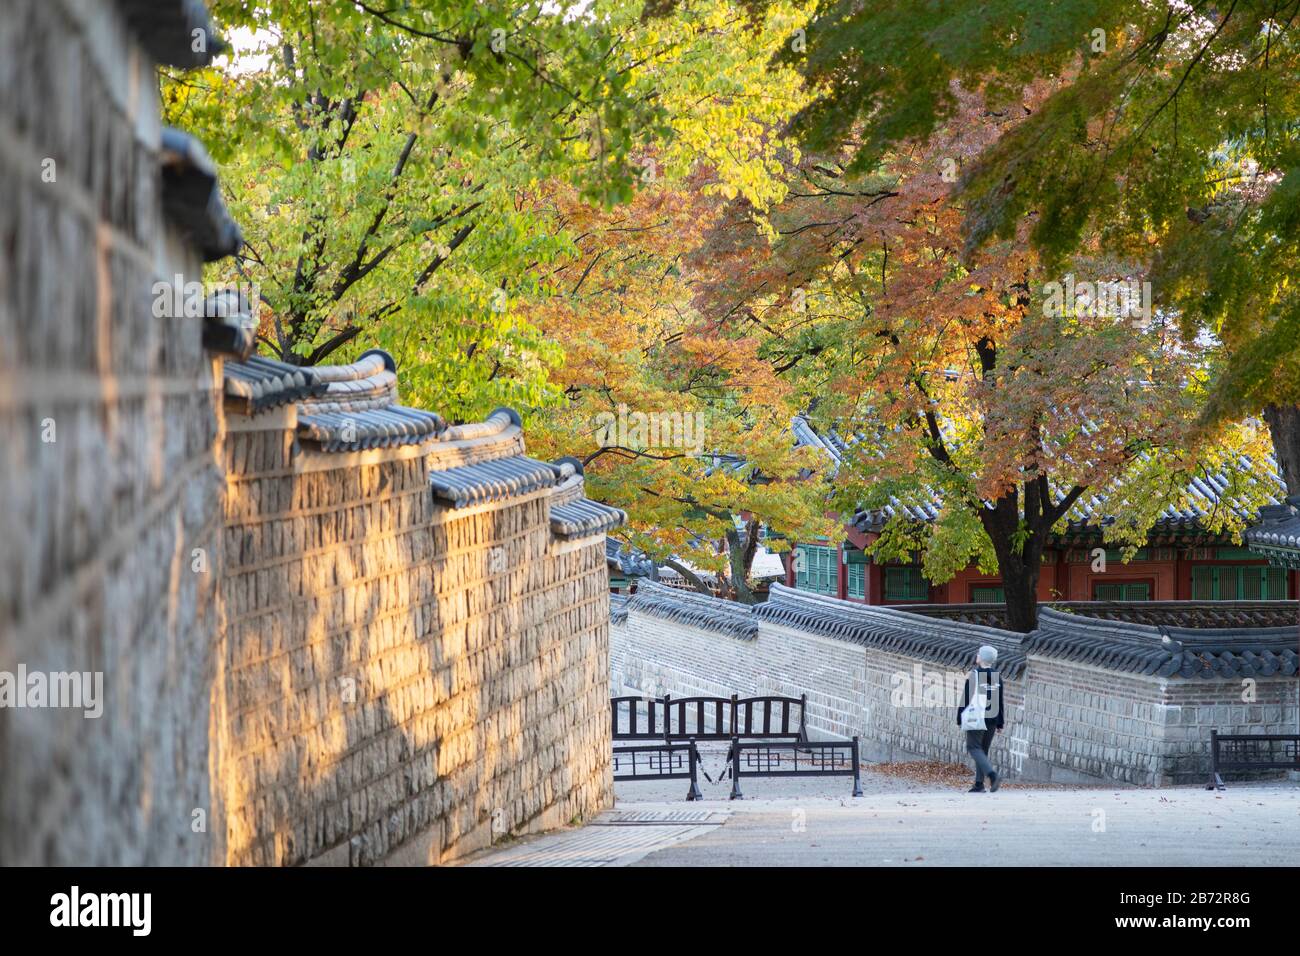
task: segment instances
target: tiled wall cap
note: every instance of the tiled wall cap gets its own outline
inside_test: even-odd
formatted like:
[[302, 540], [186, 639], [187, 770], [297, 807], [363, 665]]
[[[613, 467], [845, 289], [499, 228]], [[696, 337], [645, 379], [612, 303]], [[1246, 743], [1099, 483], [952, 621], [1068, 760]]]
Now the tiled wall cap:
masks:
[[1296, 627], [1209, 629], [1165, 627], [1090, 618], [1042, 607], [1039, 612], [1039, 629], [1025, 639], [1027, 652], [1123, 671], [1162, 677], [1220, 679], [1259, 676], [1294, 676], [1297, 672]]
[[998, 668], [1010, 678], [1017, 678], [1025, 668], [1020, 634], [968, 623], [920, 617], [898, 609], [860, 604], [802, 591], [779, 584], [772, 584], [767, 602], [756, 607], [755, 616], [761, 620], [811, 632], [963, 669], [971, 666], [978, 648], [987, 643], [999, 651]]
[[313, 368], [297, 366], [251, 354], [244, 362], [223, 362], [223, 387], [225, 396], [243, 413], [251, 415], [322, 393], [327, 385], [319, 381]]
[[584, 498], [580, 498], [567, 503], [552, 506], [550, 512], [550, 522], [552, 533], [561, 538], [583, 537], [612, 530], [626, 522], [626, 513], [620, 509]]
[[758, 621], [753, 615], [751, 606], [665, 586], [646, 580], [638, 581], [637, 591], [625, 604], [626, 609], [696, 627], [721, 633], [743, 640], [754, 640], [758, 634]]
[[[1292, 600], [1221, 601], [1145, 601], [1123, 602], [1097, 601], [1050, 602], [1051, 609], [1093, 618], [1168, 627], [1209, 628], [1254, 628], [1289, 625], [1300, 619], [1300, 602]], [[983, 603], [924, 605], [902, 605], [897, 608], [915, 615], [979, 624], [997, 629], [1004, 628], [1007, 615], [1005, 603]]]
[[118, 6], [143, 47], [157, 63], [187, 68], [205, 66], [228, 49], [228, 45], [216, 35], [203, 0], [117, 0]]
[[433, 439], [443, 426], [443, 420], [435, 413], [393, 404], [380, 409], [340, 412], [299, 411], [297, 433], [298, 440], [314, 443], [324, 452], [343, 452], [417, 444]]
[[611, 593], [609, 597], [610, 605], [610, 620], [611, 624], [619, 625], [626, 623], [628, 613], [627, 610], [627, 603], [630, 598], [626, 595]]
[[430, 473], [429, 480], [435, 499], [456, 508], [504, 500], [554, 486], [556, 482], [555, 472], [550, 464], [523, 456], [514, 456], [475, 463]]
[[519, 415], [510, 408], [497, 408], [484, 421], [464, 423], [449, 427], [443, 437], [444, 441], [463, 441], [493, 437], [503, 433], [512, 426], [520, 427], [521, 420]]
[[370, 378], [386, 371], [395, 372], [396, 368], [391, 356], [381, 350], [372, 350], [365, 353], [355, 362], [346, 364], [313, 366], [321, 380], [330, 383], [353, 382]]
[[242, 234], [228, 212], [218, 186], [216, 168], [203, 146], [194, 138], [175, 129], [163, 128], [161, 136], [161, 160], [164, 209], [169, 219], [188, 236], [205, 261], [214, 261], [236, 253], [243, 244]]
[[256, 330], [253, 322], [251, 305], [242, 292], [236, 289], [221, 289], [211, 294], [204, 300], [203, 309], [205, 320], [203, 331], [203, 346], [207, 350], [231, 356], [242, 362], [252, 353], [256, 339]]

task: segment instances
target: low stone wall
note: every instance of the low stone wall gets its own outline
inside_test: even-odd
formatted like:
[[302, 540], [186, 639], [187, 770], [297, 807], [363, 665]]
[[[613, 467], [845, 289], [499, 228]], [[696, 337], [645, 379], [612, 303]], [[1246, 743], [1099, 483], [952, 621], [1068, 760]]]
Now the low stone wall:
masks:
[[[1051, 782], [1119, 781], [1147, 786], [1203, 782], [1208, 774], [1208, 730], [1226, 733], [1296, 733], [1300, 712], [1295, 651], [1288, 649], [1285, 635], [1262, 629], [1252, 644], [1238, 632], [1180, 632], [1168, 643], [1155, 629], [1045, 612], [1046, 627], [1027, 640], [1009, 632], [840, 601], [776, 586], [769, 603], [747, 610], [751, 627], [738, 623], [737, 606], [720, 601], [712, 622], [706, 597], [690, 596], [690, 612], [670, 612], [680, 592], [643, 582], [640, 592], [621, 605], [611, 632], [611, 684], [618, 689], [655, 694], [809, 694], [809, 726], [824, 733], [862, 737], [864, 756], [873, 760], [934, 759], [965, 763], [964, 740], [955, 722], [962, 680], [979, 643], [999, 646], [1006, 685], [1006, 726], [996, 756], [1010, 777]], [[1110, 634], [1100, 642], [1098, 626]]]

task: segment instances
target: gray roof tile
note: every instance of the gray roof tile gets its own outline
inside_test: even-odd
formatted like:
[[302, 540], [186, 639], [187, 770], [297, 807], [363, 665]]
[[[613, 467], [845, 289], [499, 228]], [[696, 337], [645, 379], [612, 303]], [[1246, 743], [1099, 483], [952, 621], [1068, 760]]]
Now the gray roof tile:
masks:
[[503, 500], [554, 486], [557, 480], [556, 469], [550, 464], [520, 455], [489, 460], [430, 473], [430, 483], [436, 498], [456, 508]]
[[142, 46], [160, 64], [189, 68], [208, 65], [213, 57], [225, 51], [227, 45], [216, 36], [203, 0], [117, 0], [118, 5], [128, 23], [139, 38]]
[[852, 603], [773, 583], [767, 602], [757, 606], [754, 613], [760, 619], [855, 643], [958, 668], [969, 667], [978, 648], [985, 643], [999, 650], [998, 668], [1009, 678], [1019, 678], [1025, 663], [1020, 634], [961, 622], [923, 618], [898, 609]]
[[189, 237], [206, 261], [214, 261], [236, 253], [243, 245], [242, 233], [228, 212], [218, 185], [216, 168], [200, 141], [176, 129], [163, 128], [161, 139], [161, 158], [163, 203], [166, 214]]
[[1204, 629], [1157, 626], [1099, 619], [1042, 608], [1039, 613], [1039, 629], [1024, 639], [1027, 653], [1059, 658], [1111, 669], [1167, 678], [1236, 679], [1243, 677], [1296, 676], [1299, 659], [1297, 655], [1297, 627]]
[[243, 362], [223, 362], [224, 393], [227, 401], [245, 414], [252, 415], [323, 393], [328, 386], [319, 379], [316, 368], [295, 366], [280, 361], [253, 355]]
[[668, 587], [643, 579], [637, 583], [637, 591], [626, 603], [623, 613], [632, 610], [706, 630], [711, 630], [744, 640], [753, 640], [758, 634], [758, 622], [752, 613], [751, 606]]
[[655, 571], [654, 564], [649, 557], [642, 552], [631, 550], [629, 546], [615, 538], [606, 536], [606, 554], [607, 566], [616, 567], [621, 574], [627, 577], [651, 577]]
[[443, 420], [436, 413], [393, 405], [378, 408], [342, 411], [299, 411], [297, 433], [300, 440], [316, 443], [323, 452], [343, 452], [421, 443], [435, 437], [443, 427]]
[[553, 504], [550, 511], [550, 523], [553, 534], [563, 538], [582, 537], [606, 532], [626, 523], [626, 513], [619, 509], [583, 497], [561, 504]]

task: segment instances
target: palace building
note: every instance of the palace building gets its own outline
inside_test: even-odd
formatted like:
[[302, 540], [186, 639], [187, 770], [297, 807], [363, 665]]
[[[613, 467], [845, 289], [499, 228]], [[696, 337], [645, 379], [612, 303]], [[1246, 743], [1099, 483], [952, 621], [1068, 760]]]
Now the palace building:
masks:
[[[1300, 595], [1299, 522], [1291, 505], [1280, 503], [1287, 492], [1272, 458], [1259, 465], [1257, 479], [1276, 489], [1273, 506], [1264, 509], [1263, 522], [1273, 521], [1288, 537], [1262, 524], [1247, 531], [1245, 547], [1230, 534], [1209, 531], [1203, 519], [1224, 507], [1254, 524], [1250, 506], [1232, 499], [1225, 476], [1196, 481], [1187, 488], [1188, 509], [1169, 508], [1150, 530], [1147, 543], [1125, 562], [1122, 550], [1104, 545], [1103, 530], [1110, 520], [1097, 496], [1082, 499], [1069, 514], [1067, 527], [1048, 544], [1038, 585], [1039, 601], [1267, 601], [1292, 599]], [[940, 501], [920, 506], [896, 504], [879, 510], [857, 512], [844, 526], [844, 539], [797, 543], [791, 552], [800, 558], [787, 563], [786, 584], [804, 590], [871, 605], [978, 604], [1004, 602], [1000, 576], [984, 574], [973, 564], [942, 585], [926, 580], [920, 562], [876, 561], [868, 552], [888, 521], [900, 513], [921, 523], [938, 518]], [[836, 436], [820, 436], [801, 418], [792, 424], [796, 443], [821, 449], [838, 465], [847, 445]], [[1290, 546], [1263, 547], [1267, 533]], [[1275, 559], [1283, 551], [1292, 556], [1290, 562]]]

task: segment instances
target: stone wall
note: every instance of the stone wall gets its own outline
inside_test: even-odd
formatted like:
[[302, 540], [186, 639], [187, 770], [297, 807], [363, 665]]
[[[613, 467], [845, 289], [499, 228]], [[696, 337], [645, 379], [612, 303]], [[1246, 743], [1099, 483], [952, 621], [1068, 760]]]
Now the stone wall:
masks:
[[762, 628], [760, 639], [745, 640], [631, 609], [625, 623], [611, 627], [611, 688], [616, 693], [686, 696], [797, 696], [808, 693], [807, 722], [812, 735], [863, 735], [865, 672], [863, 650], [846, 643], [807, 634], [794, 634], [780, 628]]
[[0, 654], [0, 671], [101, 673], [103, 716], [87, 718], [80, 709], [0, 708], [0, 859], [8, 863], [195, 864], [222, 858], [217, 836], [193, 831], [211, 809], [207, 747], [213, 655], [218, 624], [215, 566], [193, 572], [195, 550], [216, 554], [221, 515], [216, 361], [202, 351], [199, 322], [153, 311], [152, 284], [177, 273], [199, 274], [199, 257], [163, 218], [158, 174], [159, 122], [154, 60], [141, 48], [113, 3], [11, 0], [0, 18], [0, 335]]
[[[1143, 786], [1202, 782], [1208, 777], [1208, 733], [1296, 733], [1300, 717], [1295, 653], [1284, 636], [1262, 629], [1246, 655], [1221, 632], [1176, 631], [1170, 642], [1137, 626], [1051, 616], [1041, 636], [1021, 643], [1021, 635], [826, 598], [777, 586], [769, 603], [752, 609], [750, 629], [737, 625], [735, 604], [710, 619], [706, 599], [691, 595], [689, 614], [671, 608], [682, 599], [669, 589], [643, 583], [641, 593], [622, 603], [611, 631], [611, 685], [625, 693], [809, 695], [809, 727], [826, 734], [861, 737], [864, 757], [876, 761], [922, 759], [966, 762], [964, 741], [956, 725], [956, 704], [967, 665], [980, 642], [998, 645], [1006, 679], [1006, 725], [996, 756], [1012, 778], [1055, 782], [1123, 781]], [[1113, 630], [1109, 652], [1097, 639], [1096, 626]]]
[[[194, 66], [193, 29], [208, 30], [201, 3], [11, 0], [0, 19], [0, 481], [0, 863], [11, 864], [165, 864], [423, 863], [449, 861], [497, 838], [565, 824], [612, 803], [608, 723], [608, 601], [604, 535], [623, 515], [583, 498], [575, 468], [526, 460], [517, 415], [447, 429], [437, 414], [395, 407], [396, 371], [387, 355], [369, 382], [345, 367], [273, 370], [283, 394], [249, 388], [248, 326], [227, 323], [223, 334], [157, 289], [201, 280], [203, 266], [239, 246], [201, 145], [160, 128], [156, 65]], [[85, 674], [86, 706], [59, 708], [29, 692], [27, 675]], [[341, 423], [336, 389], [368, 410]]]
[[[293, 405], [271, 414], [229, 417], [225, 537], [227, 634], [224, 655], [230, 731], [224, 761], [231, 864], [445, 862], [504, 836], [560, 826], [612, 803], [607, 712], [608, 592], [604, 585], [604, 532], [568, 543], [552, 536], [550, 488], [461, 509], [443, 506], [430, 491], [430, 471], [450, 462], [427, 445], [334, 454], [297, 446]], [[521, 438], [478, 443], [481, 456], [522, 450]]]

